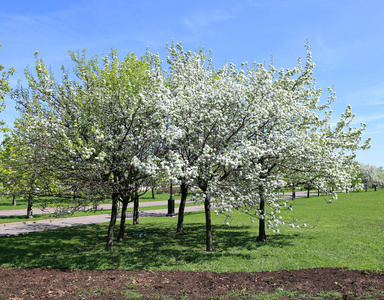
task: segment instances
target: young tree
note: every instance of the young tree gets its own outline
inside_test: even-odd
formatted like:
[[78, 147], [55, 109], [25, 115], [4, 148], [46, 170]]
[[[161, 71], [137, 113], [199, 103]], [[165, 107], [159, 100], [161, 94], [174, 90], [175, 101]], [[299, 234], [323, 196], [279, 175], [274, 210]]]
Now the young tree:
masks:
[[[349, 127], [354, 117], [349, 105], [334, 129], [330, 126], [331, 110], [327, 110], [335, 98], [332, 90], [327, 104], [319, 105], [321, 90], [316, 88], [313, 73], [314, 66], [309, 46], [307, 46], [307, 59], [303, 68], [299, 59], [298, 66], [291, 70], [287, 69], [276, 70], [272, 65], [268, 70], [261, 64], [257, 64], [251, 69], [247, 67], [244, 73], [247, 90], [246, 96], [254, 98], [254, 122], [247, 125], [244, 129], [244, 138], [241, 142], [241, 167], [232, 175], [233, 185], [228, 187], [225, 193], [220, 193], [214, 196], [223, 200], [219, 212], [231, 211], [232, 207], [240, 209], [259, 219], [259, 233], [257, 241], [266, 241], [266, 226], [273, 228], [282, 222], [278, 216], [281, 208], [288, 203], [276, 199], [277, 191], [288, 183], [294, 185], [303, 182], [310, 182], [315, 187], [319, 189], [326, 195], [330, 193], [328, 187], [330, 183], [338, 189], [346, 190], [350, 187], [356, 167], [354, 160], [356, 150], [369, 148], [369, 140], [362, 144], [362, 134], [366, 127], [363, 123], [360, 128]], [[336, 193], [332, 193], [331, 197], [336, 198]]]
[[[29, 87], [26, 91], [20, 87], [14, 95], [21, 111], [31, 118], [30, 129], [24, 132], [31, 143], [47, 150], [46, 160], [56, 167], [67, 171], [72, 184], [77, 183], [77, 188], [83, 189], [83, 186], [93, 186], [98, 193], [104, 194], [109, 193], [112, 199], [112, 214], [107, 236], [106, 250], [111, 250], [113, 246], [113, 238], [119, 200], [125, 207], [131, 199], [138, 181], [153, 174], [157, 167], [157, 154], [161, 146], [159, 140], [163, 131], [163, 80], [161, 72], [150, 65], [149, 60], [156, 61], [156, 58], [148, 54], [146, 58], [138, 58], [132, 53], [120, 61], [116, 51], [112, 50], [109, 56], [103, 56], [101, 65], [97, 56], [86, 60], [86, 52], [80, 53], [69, 52], [75, 66], [72, 73], [62, 68], [63, 73], [61, 83], [57, 82], [42, 60], [36, 53], [36, 76], [32, 75], [27, 68], [25, 73], [28, 80]], [[70, 80], [73, 74], [77, 80]]]
[[227, 66], [215, 72], [210, 60], [206, 66], [206, 57], [202, 50], [193, 54], [189, 51], [184, 51], [182, 45], [168, 47], [168, 60], [170, 72], [168, 79], [170, 88], [169, 101], [168, 129], [171, 137], [167, 159], [169, 163], [169, 172], [173, 182], [179, 181], [182, 197], [179, 213], [178, 232], [183, 231], [183, 212], [189, 186], [196, 186], [200, 188], [205, 207], [206, 229], [206, 251], [213, 251], [213, 241], [211, 219], [212, 194], [216, 189], [216, 182], [224, 183], [226, 178], [239, 165], [236, 157], [241, 139], [241, 133], [245, 125], [252, 116], [253, 112], [252, 99], [244, 97], [245, 87], [232, 73], [236, 72], [234, 65]]

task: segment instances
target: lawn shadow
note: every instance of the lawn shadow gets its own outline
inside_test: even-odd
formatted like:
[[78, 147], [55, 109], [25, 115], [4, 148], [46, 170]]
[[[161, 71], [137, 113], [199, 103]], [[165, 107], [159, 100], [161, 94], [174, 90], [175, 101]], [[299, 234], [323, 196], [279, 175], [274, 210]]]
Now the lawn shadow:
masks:
[[36, 267], [59, 268], [66, 268], [68, 263], [72, 260], [65, 260], [59, 259], [66, 253], [71, 253], [75, 259], [77, 251], [86, 253], [94, 249], [94, 242], [100, 234], [104, 226], [100, 224], [93, 224], [85, 226], [76, 226], [38, 232], [33, 232], [28, 234], [16, 236], [4, 237], [0, 238], [0, 265]]
[[[175, 234], [175, 228], [160, 228], [154, 224], [148, 224], [138, 227], [130, 227], [127, 231], [127, 239], [118, 247], [124, 247], [126, 246], [131, 248], [131, 255], [124, 257], [124, 264], [130, 268], [135, 269], [168, 268], [179, 267], [185, 264], [203, 264], [226, 257], [231, 258], [237, 257], [245, 260], [250, 259], [254, 256], [254, 252], [262, 247], [266, 246], [274, 248], [281, 248], [293, 245], [292, 241], [300, 235], [296, 234], [275, 234], [270, 236], [267, 242], [257, 242], [253, 226], [233, 226], [229, 227], [224, 224], [220, 224], [213, 225], [213, 234], [215, 250], [212, 252], [205, 251], [205, 224], [199, 223], [190, 223], [185, 228], [185, 234]], [[136, 231], [139, 227], [141, 231]]]
[[[0, 265], [15, 267], [21, 266], [30, 267], [93, 269], [126, 269], [131, 270], [176, 268], [188, 264], [203, 264], [226, 257], [230, 258], [237, 257], [245, 260], [251, 258], [255, 251], [265, 246], [276, 248], [288, 247], [292, 245], [292, 240], [298, 238], [298, 234], [275, 234], [268, 237], [268, 241], [263, 243], [256, 242], [257, 233], [255, 226], [246, 225], [230, 226], [223, 224], [213, 224], [213, 233], [215, 252], [205, 252], [205, 223], [192, 222], [185, 225], [185, 234], [176, 234], [175, 219], [171, 222], [169, 218], [159, 217], [150, 219], [142, 224], [136, 225], [126, 225], [126, 236], [123, 242], [115, 242], [113, 251], [104, 251], [108, 225], [104, 223], [71, 227], [32, 233], [25, 235], [0, 239]], [[114, 234], [118, 234], [118, 225]]]

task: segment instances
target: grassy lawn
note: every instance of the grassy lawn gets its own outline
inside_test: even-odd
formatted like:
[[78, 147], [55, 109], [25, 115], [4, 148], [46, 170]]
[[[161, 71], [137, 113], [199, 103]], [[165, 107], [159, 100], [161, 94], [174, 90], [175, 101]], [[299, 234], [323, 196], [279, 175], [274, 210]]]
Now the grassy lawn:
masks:
[[177, 218], [160, 217], [141, 219], [139, 225], [127, 225], [127, 237], [123, 243], [115, 243], [114, 251], [104, 252], [104, 243], [108, 224], [99, 224], [80, 226], [0, 239], [0, 265], [7, 267], [30, 267], [92, 269], [153, 269], [206, 270], [220, 272], [258, 271], [328, 267], [343, 267], [362, 270], [384, 270], [384, 189], [376, 192], [340, 194], [339, 199], [332, 204], [326, 204], [322, 197], [296, 199], [294, 212], [284, 211], [285, 219], [297, 219], [299, 223], [307, 223], [308, 227], [300, 229], [285, 226], [280, 228], [280, 233], [274, 233], [268, 229], [268, 241], [264, 243], [255, 242], [258, 228], [256, 223], [250, 223], [249, 218], [239, 212], [233, 215], [230, 226], [225, 226], [223, 217], [213, 217], [213, 231], [215, 250], [212, 254], [205, 252], [205, 225], [203, 212], [187, 213], [185, 217], [185, 226], [186, 234], [182, 235], [175, 234]]

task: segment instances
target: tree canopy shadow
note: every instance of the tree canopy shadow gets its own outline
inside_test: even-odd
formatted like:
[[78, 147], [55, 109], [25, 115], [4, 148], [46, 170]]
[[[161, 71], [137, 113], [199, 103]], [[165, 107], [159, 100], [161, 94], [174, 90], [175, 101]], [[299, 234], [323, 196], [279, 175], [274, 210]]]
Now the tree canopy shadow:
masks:
[[224, 224], [213, 224], [215, 251], [211, 252], [205, 252], [205, 223], [187, 223], [185, 227], [185, 234], [176, 234], [174, 224], [150, 222], [143, 224], [127, 226], [125, 240], [120, 243], [115, 242], [114, 250], [108, 252], [104, 250], [107, 224], [96, 224], [64, 228], [42, 232], [31, 233], [27, 235], [0, 239], [0, 265], [12, 267], [22, 266], [29, 267], [93, 269], [127, 269], [132, 270], [180, 267], [185, 264], [202, 264], [226, 257], [237, 257], [245, 260], [251, 258], [255, 251], [265, 246], [280, 248], [291, 246], [293, 239], [299, 238], [299, 234], [275, 234], [270, 236], [266, 242], [256, 242], [257, 232], [254, 226], [228, 226]]

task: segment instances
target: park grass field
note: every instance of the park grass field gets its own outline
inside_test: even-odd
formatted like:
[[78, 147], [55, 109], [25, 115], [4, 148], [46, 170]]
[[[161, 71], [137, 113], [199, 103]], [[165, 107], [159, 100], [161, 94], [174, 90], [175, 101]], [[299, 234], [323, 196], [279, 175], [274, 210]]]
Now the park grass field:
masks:
[[263, 243], [256, 242], [258, 223], [252, 223], [246, 215], [235, 213], [227, 226], [222, 216], [213, 216], [213, 232], [215, 251], [211, 253], [205, 252], [205, 228], [203, 212], [187, 213], [185, 217], [185, 234], [175, 234], [177, 218], [160, 217], [141, 219], [139, 225], [127, 225], [125, 242], [115, 244], [113, 251], [108, 252], [104, 250], [108, 223], [74, 227], [4, 238], [0, 238], [0, 265], [4, 267], [28, 267], [85, 269], [164, 270], [231, 272], [253, 272], [277, 270], [292, 270], [327, 267], [363, 270], [384, 271], [384, 189], [376, 192], [359, 192], [339, 195], [339, 199], [328, 205], [323, 198], [316, 197], [296, 199], [293, 212], [287, 210], [282, 212], [286, 220], [297, 220], [298, 224], [307, 223], [307, 228], [292, 228], [288, 226], [281, 226], [279, 234], [268, 230], [268, 241]]

